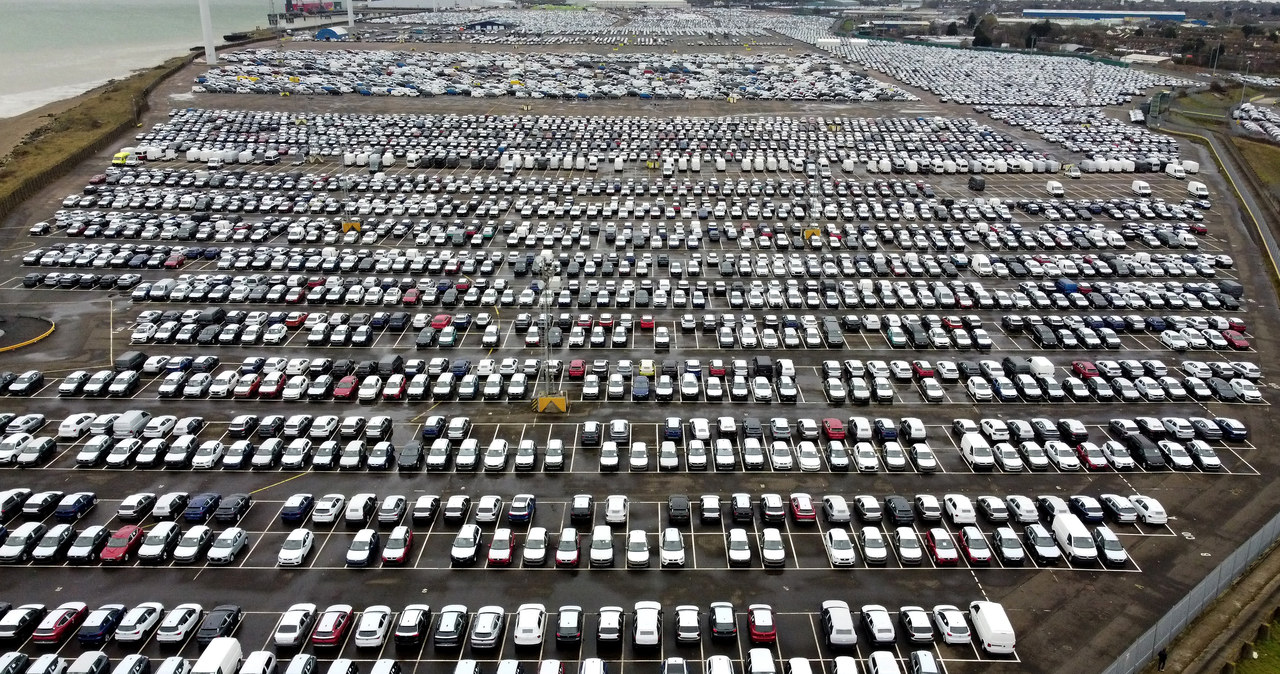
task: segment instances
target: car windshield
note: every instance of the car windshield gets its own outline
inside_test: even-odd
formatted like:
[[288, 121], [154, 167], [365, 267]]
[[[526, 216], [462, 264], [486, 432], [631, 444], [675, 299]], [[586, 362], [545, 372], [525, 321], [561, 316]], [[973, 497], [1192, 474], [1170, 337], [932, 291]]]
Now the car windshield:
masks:
[[354, 540], [351, 546], [351, 550], [357, 552], [370, 550], [371, 539], [362, 537], [361, 537]]

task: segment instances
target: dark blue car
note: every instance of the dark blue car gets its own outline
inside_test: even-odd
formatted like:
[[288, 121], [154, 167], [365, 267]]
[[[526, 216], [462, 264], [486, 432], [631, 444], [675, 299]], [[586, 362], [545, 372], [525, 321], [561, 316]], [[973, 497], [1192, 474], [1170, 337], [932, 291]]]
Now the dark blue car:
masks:
[[96, 495], [92, 492], [78, 492], [66, 496], [59, 503], [54, 514], [57, 519], [67, 521], [79, 520], [95, 506], [97, 502]]
[[192, 497], [184, 511], [183, 516], [186, 521], [201, 523], [205, 522], [218, 507], [221, 502], [221, 495], [217, 493], [202, 493]]
[[121, 620], [126, 610], [125, 606], [118, 604], [108, 604], [90, 612], [86, 619], [77, 632], [77, 639], [83, 645], [87, 646], [105, 643], [115, 631]]
[[285, 522], [297, 522], [305, 520], [314, 506], [314, 497], [310, 494], [295, 494], [286, 501], [282, 509], [280, 517]]

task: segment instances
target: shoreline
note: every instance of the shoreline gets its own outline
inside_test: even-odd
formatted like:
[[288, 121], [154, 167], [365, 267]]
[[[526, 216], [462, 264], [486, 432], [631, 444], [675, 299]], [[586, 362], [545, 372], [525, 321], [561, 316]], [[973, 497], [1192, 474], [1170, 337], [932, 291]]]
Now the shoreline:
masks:
[[53, 120], [53, 118], [94, 97], [117, 80], [111, 80], [81, 94], [51, 102], [37, 108], [12, 117], [0, 118], [0, 158], [6, 157], [19, 143], [31, 133]]

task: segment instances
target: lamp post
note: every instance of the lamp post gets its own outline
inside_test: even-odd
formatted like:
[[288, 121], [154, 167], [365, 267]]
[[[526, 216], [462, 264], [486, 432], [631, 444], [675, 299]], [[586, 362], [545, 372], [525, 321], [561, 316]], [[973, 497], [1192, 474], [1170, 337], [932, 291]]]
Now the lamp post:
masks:
[[1245, 79], [1248, 75], [1249, 65], [1250, 67], [1250, 62], [1246, 59], [1246, 66], [1244, 76], [1241, 80], [1241, 89], [1240, 100], [1238, 106], [1239, 107], [1243, 105], [1245, 90], [1247, 85]]

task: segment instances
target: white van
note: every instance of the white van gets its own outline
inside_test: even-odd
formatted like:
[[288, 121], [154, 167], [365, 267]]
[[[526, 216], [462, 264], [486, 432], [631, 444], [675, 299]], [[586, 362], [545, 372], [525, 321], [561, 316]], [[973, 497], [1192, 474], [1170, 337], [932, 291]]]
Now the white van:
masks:
[[220, 637], [210, 641], [193, 667], [192, 674], [236, 674], [242, 662], [242, 650], [238, 639], [231, 637]]
[[988, 601], [973, 601], [969, 607], [969, 617], [973, 632], [981, 649], [990, 654], [1013, 654], [1016, 644], [1016, 637], [1012, 626], [1001, 604]]
[[994, 272], [989, 257], [983, 254], [973, 255], [970, 261], [970, 268], [979, 276], [991, 276]]
[[1135, 195], [1142, 196], [1150, 196], [1152, 193], [1150, 186], [1147, 182], [1140, 180], [1134, 180], [1131, 184], [1131, 190]]
[[1046, 182], [1046, 190], [1052, 197], [1065, 197], [1065, 191], [1061, 182], [1054, 180], [1050, 180]]
[[1097, 548], [1088, 530], [1075, 514], [1069, 513], [1061, 513], [1054, 518], [1052, 524], [1052, 533], [1058, 544], [1072, 561], [1092, 563], [1097, 560]]
[[1171, 162], [1166, 165], [1164, 173], [1176, 179], [1185, 179], [1186, 173], [1183, 167], [1179, 164]]
[[1206, 198], [1210, 195], [1206, 185], [1202, 182], [1196, 181], [1190, 181], [1187, 185], [1187, 190], [1190, 195], [1201, 198]]
[[770, 649], [762, 648], [753, 648], [748, 651], [746, 665], [746, 670], [745, 674], [777, 674], [777, 669]]
[[986, 439], [980, 433], [966, 433], [961, 439], [960, 447], [962, 455], [974, 470], [992, 470], [995, 465], [994, 454]]
[[1045, 377], [1052, 376], [1054, 372], [1054, 366], [1050, 360], [1042, 356], [1033, 356], [1028, 359], [1031, 375], [1038, 377]]

